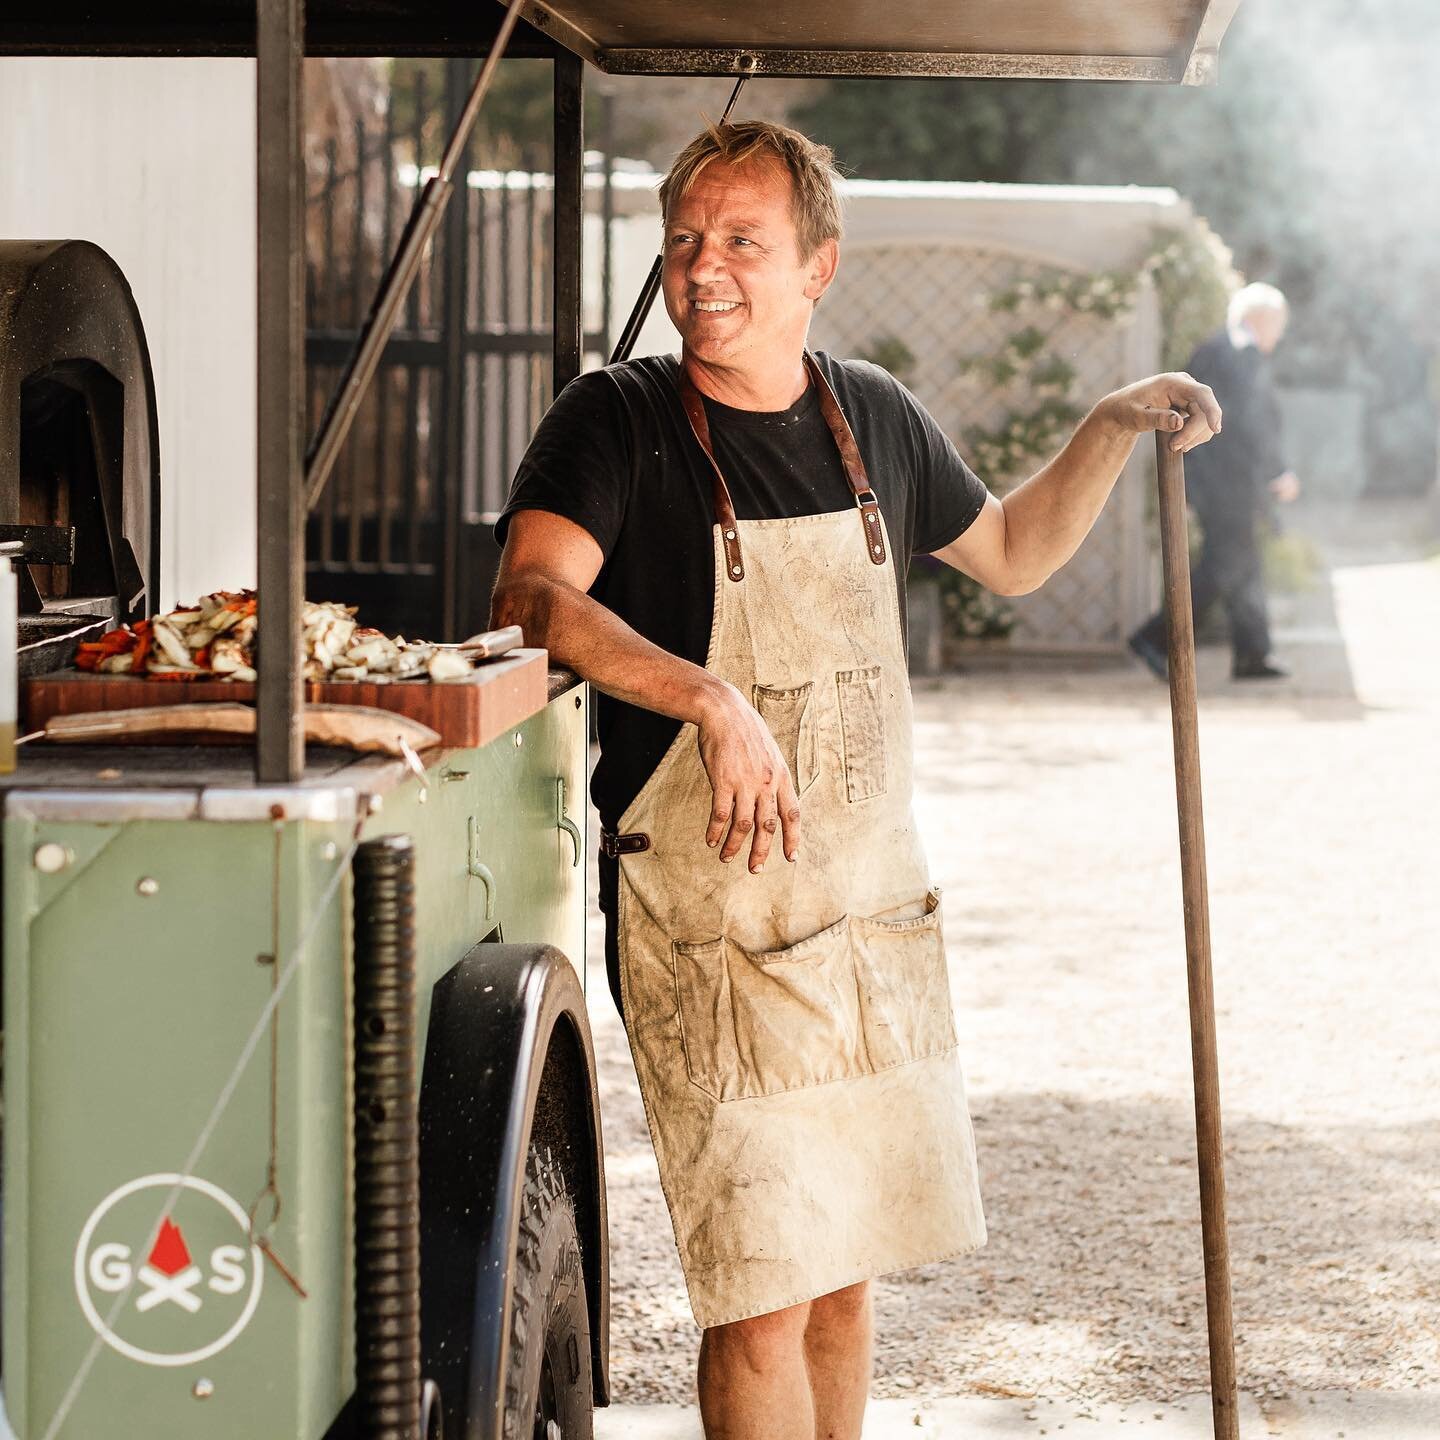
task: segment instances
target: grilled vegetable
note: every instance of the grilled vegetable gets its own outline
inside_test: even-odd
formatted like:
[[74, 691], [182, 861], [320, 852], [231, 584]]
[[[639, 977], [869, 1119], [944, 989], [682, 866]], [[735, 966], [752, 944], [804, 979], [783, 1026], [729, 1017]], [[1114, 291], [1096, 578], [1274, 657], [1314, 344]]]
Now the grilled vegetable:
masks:
[[[79, 644], [75, 661], [77, 668], [106, 673], [130, 673], [160, 680], [215, 678], [253, 682], [256, 678], [257, 600], [252, 592], [217, 591], [201, 598], [198, 604], [109, 632], [99, 640]], [[426, 677], [434, 681], [462, 680], [474, 667], [466, 648], [408, 641], [356, 623], [354, 608], [328, 602], [308, 602], [302, 611], [302, 670], [306, 681], [387, 681]]]

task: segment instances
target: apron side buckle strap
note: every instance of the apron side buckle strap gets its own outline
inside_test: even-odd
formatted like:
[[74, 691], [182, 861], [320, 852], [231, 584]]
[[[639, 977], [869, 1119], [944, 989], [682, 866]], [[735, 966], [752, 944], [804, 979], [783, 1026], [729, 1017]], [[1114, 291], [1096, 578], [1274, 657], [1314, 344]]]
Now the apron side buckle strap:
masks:
[[733, 581], [738, 581], [744, 579], [744, 568], [736, 523], [732, 517], [728, 522], [722, 521], [722, 540], [727, 578]]
[[867, 552], [872, 563], [882, 566], [886, 560], [884, 534], [880, 519], [880, 512], [877, 498], [871, 489], [855, 493], [856, 503], [862, 517]]
[[650, 837], [642, 832], [621, 835], [614, 832], [602, 829], [600, 839], [600, 850], [607, 858], [614, 859], [622, 855], [640, 853], [650, 850]]

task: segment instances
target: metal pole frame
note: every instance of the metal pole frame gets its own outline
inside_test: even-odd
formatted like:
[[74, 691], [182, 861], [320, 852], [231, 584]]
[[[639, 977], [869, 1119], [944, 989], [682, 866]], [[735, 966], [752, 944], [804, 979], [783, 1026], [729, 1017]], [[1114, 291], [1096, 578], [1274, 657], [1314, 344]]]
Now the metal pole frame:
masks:
[[[442, 528], [440, 538], [442, 639], [452, 641], [463, 637], [460, 607], [460, 540], [463, 526], [464, 414], [467, 357], [466, 338], [467, 315], [468, 171], [470, 156], [468, 135], [457, 160], [457, 176], [443, 220], [442, 266], [444, 306], [442, 314], [443, 359], [439, 465], [437, 470], [440, 492], [437, 510]], [[463, 58], [446, 61], [443, 105], [446, 127], [453, 132], [459, 122], [470, 85], [470, 63]]]
[[304, 304], [302, 63], [304, 40], [304, 0], [257, 0], [256, 62], [257, 244], [257, 577], [259, 593], [256, 776], [260, 784], [291, 783], [301, 778], [304, 769], [303, 698], [299, 639], [303, 601], [304, 519], [301, 472], [304, 408]]
[[553, 61], [553, 153], [554, 185], [552, 209], [553, 239], [553, 369], [552, 392], [555, 396], [581, 372], [583, 346], [581, 303], [583, 233], [585, 210], [584, 173], [583, 60], [568, 51], [559, 51]]
[[1217, 1440], [1239, 1440], [1226, 1198], [1199, 749], [1195, 653], [1186, 520], [1183, 457], [1171, 449], [1172, 433], [1157, 432], [1156, 443], [1165, 609], [1168, 629], [1168, 662], [1179, 829], [1203, 1249], [1214, 1435]]

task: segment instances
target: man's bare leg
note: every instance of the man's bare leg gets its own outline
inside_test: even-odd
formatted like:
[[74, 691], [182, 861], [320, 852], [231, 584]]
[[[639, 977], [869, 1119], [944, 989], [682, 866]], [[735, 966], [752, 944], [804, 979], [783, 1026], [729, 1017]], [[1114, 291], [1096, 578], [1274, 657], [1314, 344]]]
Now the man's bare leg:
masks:
[[809, 1303], [705, 1330], [701, 1342], [698, 1383], [700, 1407], [706, 1440], [815, 1440], [815, 1414], [806, 1355], [807, 1323], [811, 1307]]
[[812, 1300], [803, 1342], [814, 1405], [814, 1440], [860, 1440], [872, 1369], [873, 1316], [869, 1281]]

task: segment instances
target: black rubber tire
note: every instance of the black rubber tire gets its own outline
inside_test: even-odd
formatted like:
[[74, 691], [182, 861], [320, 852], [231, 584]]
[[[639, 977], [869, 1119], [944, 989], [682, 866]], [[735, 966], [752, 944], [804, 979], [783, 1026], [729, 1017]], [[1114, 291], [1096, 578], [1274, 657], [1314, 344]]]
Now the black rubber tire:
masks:
[[532, 1147], [527, 1163], [517, 1247], [502, 1432], [505, 1440], [593, 1440], [593, 1386], [585, 1282], [574, 1204], [562, 1170], [554, 1162], [549, 1149]]

